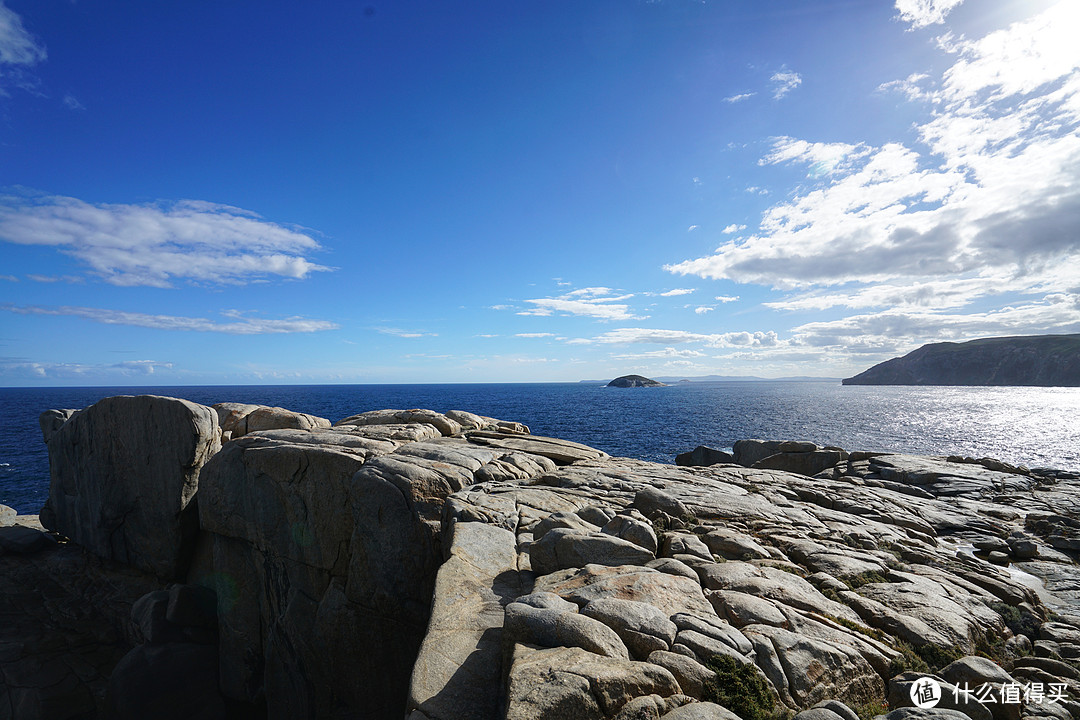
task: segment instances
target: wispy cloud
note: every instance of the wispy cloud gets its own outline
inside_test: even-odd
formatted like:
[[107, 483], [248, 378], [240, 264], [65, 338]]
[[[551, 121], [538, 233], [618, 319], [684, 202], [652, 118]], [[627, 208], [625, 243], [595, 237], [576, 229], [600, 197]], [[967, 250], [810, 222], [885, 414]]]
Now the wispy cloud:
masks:
[[897, 19], [910, 24], [910, 30], [943, 23], [947, 15], [964, 1], [962, 0], [896, 0], [895, 6], [898, 11]]
[[515, 337], [524, 338], [544, 338], [555, 337], [555, 333], [541, 332], [535, 333], [519, 333], [515, 334]]
[[743, 224], [730, 224], [722, 229], [722, 234], [732, 234], [740, 231], [746, 229], [747, 226]]
[[659, 296], [664, 297], [671, 297], [687, 295], [691, 294], [695, 292], [695, 288], [676, 288], [671, 290], [659, 293]]
[[802, 84], [802, 77], [797, 73], [784, 69], [773, 74], [770, 79], [773, 85], [773, 98], [779, 100]]
[[388, 327], [379, 327], [374, 329], [379, 333], [397, 337], [408, 338], [437, 337], [437, 333], [422, 331], [410, 330], [406, 330], [398, 328]]
[[699, 306], [694, 308], [694, 312], [697, 314], [704, 314], [712, 311], [716, 309], [715, 306]]
[[25, 277], [32, 281], [42, 283], [55, 283], [60, 282], [77, 284], [85, 282], [84, 278], [80, 276], [73, 276], [69, 275], [61, 276], [51, 276], [36, 274], [29, 274]]
[[4, 274], [0, 276], [0, 280], [11, 282], [19, 282], [19, 278], [15, 276], [11, 275]]
[[77, 98], [70, 94], [66, 94], [63, 98], [62, 103], [68, 108], [72, 110], [85, 110], [85, 107]]
[[589, 339], [577, 338], [572, 344], [659, 344], [667, 346], [688, 343], [699, 343], [712, 348], [743, 347], [771, 347], [782, 343], [774, 331], [752, 333], [743, 331], [713, 334], [707, 334], [678, 330], [638, 328], [619, 328]]
[[724, 303], [729, 303], [738, 301], [741, 298], [738, 296], [715, 296], [714, 300]]
[[0, 66], [31, 66], [45, 60], [47, 56], [46, 48], [26, 30], [19, 15], [8, 8], [0, 1]]
[[524, 301], [534, 306], [530, 309], [519, 311], [517, 315], [534, 316], [549, 316], [556, 314], [589, 317], [606, 320], [644, 319], [631, 313], [628, 305], [622, 302], [633, 297], [633, 294], [618, 294], [608, 287], [589, 287], [572, 291], [556, 297], [531, 299]]
[[338, 325], [329, 321], [294, 317], [275, 319], [250, 317], [239, 311], [231, 310], [220, 313], [229, 321], [222, 322], [205, 318], [159, 315], [75, 306], [46, 307], [42, 306], [21, 306], [10, 304], [0, 304], [0, 310], [26, 315], [57, 316], [77, 317], [109, 325], [123, 325], [173, 331], [213, 332], [237, 335], [304, 333], [336, 329]]
[[687, 349], [678, 349], [671, 347], [667, 347], [661, 350], [647, 351], [637, 353], [612, 355], [613, 358], [622, 360], [631, 359], [683, 359], [705, 357], [706, 353], [699, 350]]
[[747, 99], [757, 94], [756, 92], [749, 92], [747, 93], [737, 94], [723, 98], [724, 101], [730, 103], [737, 103]]
[[929, 100], [933, 101], [941, 99], [935, 97], [934, 94], [926, 90], [922, 87], [923, 83], [929, 78], [929, 75], [922, 73], [913, 73], [904, 79], [885, 82], [879, 85], [877, 90], [882, 92], [893, 91], [898, 91], [905, 95], [907, 99], [912, 101], [923, 100]]
[[175, 364], [171, 363], [153, 360], [138, 360], [107, 364], [38, 362], [20, 358], [0, 358], [0, 376], [65, 379], [64, 378], [107, 375], [138, 376], [152, 375], [159, 370], [171, 370]]
[[813, 143], [785, 136], [773, 139], [772, 151], [757, 162], [760, 166], [785, 163], [801, 163], [809, 166], [808, 176], [813, 177], [827, 175], [850, 166], [851, 161], [865, 155], [869, 150], [860, 144], [834, 143]]
[[68, 197], [0, 196], [0, 239], [16, 244], [52, 246], [86, 264], [95, 275], [115, 285], [168, 287], [177, 279], [218, 284], [238, 284], [275, 276], [300, 280], [311, 273], [330, 269], [310, 261], [304, 256], [321, 248], [309, 234], [264, 220], [251, 212], [223, 205], [199, 201], [137, 205], [125, 204], [92, 204]]

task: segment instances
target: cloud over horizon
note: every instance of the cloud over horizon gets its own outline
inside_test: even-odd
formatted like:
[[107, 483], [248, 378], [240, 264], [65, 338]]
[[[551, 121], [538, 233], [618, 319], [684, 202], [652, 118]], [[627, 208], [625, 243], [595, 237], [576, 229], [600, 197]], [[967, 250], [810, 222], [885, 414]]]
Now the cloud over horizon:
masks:
[[223, 311], [221, 315], [230, 320], [226, 323], [205, 318], [161, 315], [96, 308], [72, 306], [49, 307], [39, 306], [19, 306], [11, 304], [1, 304], [0, 310], [23, 315], [64, 316], [77, 317], [109, 325], [122, 325], [163, 330], [206, 332], [214, 332], [237, 335], [277, 334], [288, 333], [306, 333], [337, 329], [338, 325], [330, 321], [293, 317], [281, 319], [255, 318], [234, 310]]
[[[877, 338], [887, 326], [906, 342], [1002, 331], [1014, 334], [1078, 327], [1069, 302], [1060, 301], [1080, 291], [1080, 49], [1072, 31], [1080, 25], [1080, 6], [1064, 1], [1036, 16], [975, 39], [942, 35], [937, 45], [951, 63], [934, 84], [924, 73], [911, 73], [901, 87], [912, 101], [924, 102], [924, 119], [915, 126], [916, 143], [815, 142], [791, 137], [775, 138], [759, 165], [798, 164], [808, 167], [808, 183], [763, 212], [758, 230], [748, 237], [727, 241], [713, 254], [664, 266], [674, 274], [758, 285], [789, 292], [787, 297], [764, 304], [776, 310], [803, 311], [845, 307], [878, 312], [793, 329], [794, 334], [813, 332], [819, 339], [836, 329], [858, 326]], [[897, 2], [903, 20], [918, 26], [940, 22], [958, 2]], [[1011, 305], [998, 311], [972, 310], [974, 301], [1009, 295]]]

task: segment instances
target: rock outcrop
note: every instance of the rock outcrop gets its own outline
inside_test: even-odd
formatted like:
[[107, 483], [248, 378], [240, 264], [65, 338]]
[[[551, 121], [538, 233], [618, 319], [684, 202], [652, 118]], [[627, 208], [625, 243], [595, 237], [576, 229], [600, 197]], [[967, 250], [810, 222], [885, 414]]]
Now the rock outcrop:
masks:
[[[969, 720], [1072, 717], [1080, 697], [1080, 478], [1068, 472], [1035, 470], [967, 458], [923, 458], [822, 448], [810, 442], [742, 441], [721, 461], [681, 467], [615, 457], [574, 442], [532, 436], [524, 426], [458, 411], [393, 410], [359, 414], [336, 423], [234, 433], [197, 468], [197, 542], [169, 576], [130, 567], [140, 553], [103, 551], [92, 533], [0, 558], [0, 565], [31, 584], [19, 591], [0, 580], [0, 600], [18, 622], [0, 628], [0, 717], [61, 717], [42, 708], [78, 708], [84, 717], [199, 714], [206, 717], [467, 719], [540, 718], [714, 718], [754, 720], [798, 712], [801, 720], [854, 720], [853, 708], [874, 708], [892, 718], [960, 716]], [[34, 604], [35, 593], [63, 599], [65, 609], [87, 588], [60, 567], [96, 578], [112, 572], [129, 579], [86, 597], [110, 652], [93, 656], [97, 670], [64, 678], [53, 667], [74, 667], [90, 641], [57, 644], [49, 603]], [[97, 405], [58, 422], [44, 418], [54, 463], [69, 462], [99, 423]], [[997, 701], [960, 699], [931, 710], [912, 707], [910, 688], [929, 671], [944, 688], [985, 683]], [[249, 416], [253, 410], [183, 405], [195, 417], [210, 417], [209, 439], [221, 438], [220, 412]], [[1037, 682], [1065, 689], [1053, 702], [1010, 694], [1016, 684]], [[67, 510], [104, 517], [117, 496], [99, 492]], [[53, 507], [68, 484], [83, 487], [75, 465], [54, 469]], [[139, 502], [115, 531], [138, 528], [157, 507]], [[91, 476], [124, 476], [124, 468], [94, 459]], [[173, 440], [140, 461], [174, 461]], [[161, 399], [108, 402], [140, 413]], [[157, 705], [180, 684], [189, 695]], [[61, 592], [43, 578], [68, 578]]]
[[122, 396], [107, 398], [72, 416], [55, 428], [56, 413], [47, 413], [42, 419], [43, 434], [48, 445], [51, 477], [49, 499], [41, 514], [43, 525], [106, 559], [126, 564], [168, 580], [180, 577], [192, 551], [198, 528], [197, 505], [194, 501], [201, 467], [220, 447], [217, 414], [211, 409], [183, 400], [153, 396]]
[[945, 342], [925, 345], [901, 357], [886, 361], [842, 382], [846, 385], [933, 385], [1080, 386], [1080, 334], [987, 338], [961, 343]]

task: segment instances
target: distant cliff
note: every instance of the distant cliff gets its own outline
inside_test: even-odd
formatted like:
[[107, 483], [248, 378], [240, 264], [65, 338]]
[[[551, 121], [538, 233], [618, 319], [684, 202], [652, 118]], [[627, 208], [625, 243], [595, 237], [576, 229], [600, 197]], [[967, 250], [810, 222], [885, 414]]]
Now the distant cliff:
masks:
[[938, 343], [925, 345], [904, 356], [880, 363], [857, 375], [843, 380], [844, 385], [965, 385], [988, 386], [1080, 386], [1080, 334], [977, 339], [963, 343]]

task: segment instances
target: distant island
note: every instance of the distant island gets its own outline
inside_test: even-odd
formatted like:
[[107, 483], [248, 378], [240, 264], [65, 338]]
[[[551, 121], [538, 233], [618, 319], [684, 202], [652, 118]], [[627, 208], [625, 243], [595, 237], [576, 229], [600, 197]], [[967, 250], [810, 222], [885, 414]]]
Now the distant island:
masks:
[[[688, 383], [740, 382], [836, 382], [841, 379], [837, 377], [807, 376], [793, 376], [770, 378], [755, 376], [733, 376], [721, 375], [683, 376], [659, 376], [653, 379], [663, 384]], [[607, 385], [609, 381], [600, 379], [588, 379], [577, 381], [581, 384], [594, 384]]]
[[607, 384], [607, 387], [631, 388], [638, 387], [663, 387], [667, 384], [640, 375], [632, 374], [616, 378]]
[[901, 357], [888, 360], [841, 382], [845, 385], [961, 385], [984, 386], [1080, 386], [1080, 334], [986, 338], [960, 343], [945, 342], [925, 345]]

